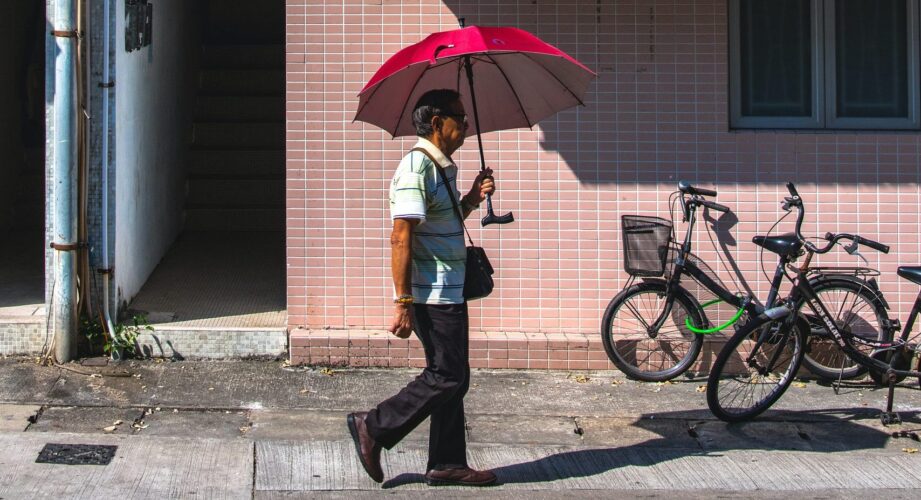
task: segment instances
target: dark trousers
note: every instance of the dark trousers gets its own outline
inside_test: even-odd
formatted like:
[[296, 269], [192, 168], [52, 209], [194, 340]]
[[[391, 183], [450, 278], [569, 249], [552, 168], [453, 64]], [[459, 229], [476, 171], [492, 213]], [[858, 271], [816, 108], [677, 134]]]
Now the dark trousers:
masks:
[[423, 372], [396, 395], [382, 402], [368, 414], [366, 422], [370, 435], [384, 447], [389, 449], [397, 444], [426, 418], [431, 416], [428, 469], [440, 469], [467, 466], [463, 399], [469, 387], [468, 309], [465, 303], [444, 305], [415, 304], [412, 308], [414, 332], [423, 344], [427, 365]]

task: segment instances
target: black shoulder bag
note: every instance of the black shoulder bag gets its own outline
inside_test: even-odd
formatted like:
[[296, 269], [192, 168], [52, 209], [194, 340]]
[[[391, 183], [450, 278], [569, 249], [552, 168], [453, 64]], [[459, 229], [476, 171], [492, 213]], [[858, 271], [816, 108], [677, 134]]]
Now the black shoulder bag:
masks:
[[451, 200], [454, 211], [466, 234], [470, 244], [466, 249], [466, 266], [463, 295], [466, 301], [476, 300], [487, 296], [493, 291], [494, 282], [492, 277], [494, 270], [489, 261], [483, 248], [475, 246], [470, 235], [465, 226], [463, 215], [458, 206], [452, 187], [449, 183], [443, 168], [425, 149], [416, 148], [411, 151], [419, 151], [426, 155], [433, 163], [439, 173]]

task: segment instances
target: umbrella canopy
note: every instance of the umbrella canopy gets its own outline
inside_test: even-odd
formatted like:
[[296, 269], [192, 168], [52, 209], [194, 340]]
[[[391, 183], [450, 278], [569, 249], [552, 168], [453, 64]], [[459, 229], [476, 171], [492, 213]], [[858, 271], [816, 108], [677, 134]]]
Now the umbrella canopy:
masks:
[[[420, 42], [401, 50], [384, 63], [359, 94], [359, 105], [355, 119], [378, 126], [396, 137], [416, 134], [412, 119], [413, 108], [423, 93], [435, 89], [454, 89], [460, 93], [467, 111], [476, 113], [478, 124], [470, 123], [467, 135], [523, 127], [531, 127], [541, 120], [570, 107], [579, 105], [595, 73], [568, 55], [525, 31], [509, 27], [470, 27], [432, 34]], [[472, 93], [465, 65], [469, 61], [474, 88]], [[471, 99], [475, 92], [477, 102], [475, 106]]]

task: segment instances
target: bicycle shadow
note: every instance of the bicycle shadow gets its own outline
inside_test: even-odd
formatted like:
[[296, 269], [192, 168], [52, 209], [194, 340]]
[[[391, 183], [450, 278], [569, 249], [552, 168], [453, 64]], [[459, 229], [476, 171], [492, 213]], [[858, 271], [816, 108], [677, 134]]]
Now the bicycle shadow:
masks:
[[[648, 467], [692, 456], [720, 456], [721, 452], [741, 450], [763, 451], [792, 450], [796, 451], [834, 453], [885, 448], [890, 439], [905, 439], [905, 443], [917, 441], [917, 433], [921, 431], [921, 411], [908, 411], [900, 413], [904, 423], [914, 427], [906, 432], [904, 427], [895, 432], [874, 427], [868, 420], [877, 420], [879, 411], [867, 408], [847, 408], [802, 411], [770, 410], [756, 421], [730, 424], [714, 420], [707, 410], [697, 410], [644, 414], [633, 424], [642, 429], [654, 432], [661, 431], [663, 422], [685, 422], [689, 434], [697, 440], [698, 448], [676, 447], [670, 442], [675, 438], [664, 436], [628, 446], [570, 450], [552, 453], [553, 448], [545, 448], [550, 454], [539, 458], [501, 466], [491, 469], [497, 475], [499, 484], [543, 483], [575, 478], [586, 478], [629, 467]], [[384, 483], [383, 488], [388, 489], [425, 481], [422, 474], [403, 473]]]

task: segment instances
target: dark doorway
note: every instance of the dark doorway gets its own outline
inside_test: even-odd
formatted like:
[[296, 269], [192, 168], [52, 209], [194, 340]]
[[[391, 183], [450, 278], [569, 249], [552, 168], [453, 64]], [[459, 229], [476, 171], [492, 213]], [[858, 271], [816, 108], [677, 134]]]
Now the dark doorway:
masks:
[[133, 312], [144, 312], [159, 331], [190, 331], [194, 329], [231, 330], [242, 328], [269, 328], [283, 331], [286, 325], [285, 252], [285, 78], [284, 54], [285, 32], [285, 0], [242, 2], [223, 0], [202, 0], [202, 45], [189, 50], [200, 50], [200, 65], [187, 182], [184, 230], [128, 308]]
[[44, 317], [44, 263], [45, 95], [45, 3], [32, 0], [6, 0], [0, 3], [0, 19], [5, 20], [0, 35], [0, 105], [0, 324], [15, 319], [17, 323], [29, 318], [39, 321]]

